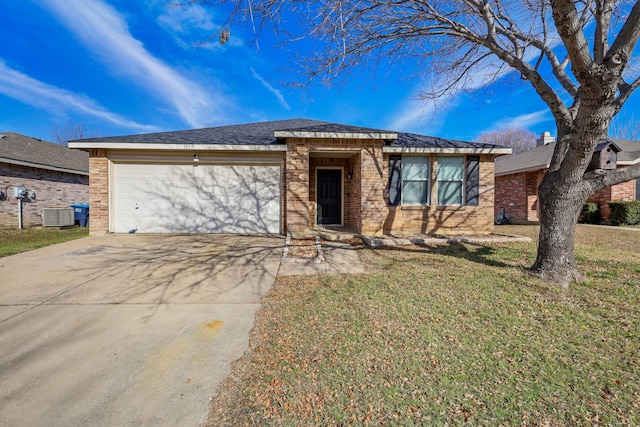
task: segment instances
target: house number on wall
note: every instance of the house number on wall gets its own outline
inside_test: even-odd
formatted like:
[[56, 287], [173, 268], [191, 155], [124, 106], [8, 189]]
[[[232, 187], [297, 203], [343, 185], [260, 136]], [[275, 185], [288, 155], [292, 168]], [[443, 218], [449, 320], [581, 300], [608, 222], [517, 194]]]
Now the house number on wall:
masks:
[[184, 144], [184, 145], [183, 149], [187, 150], [192, 149], [194, 148], [194, 144]]

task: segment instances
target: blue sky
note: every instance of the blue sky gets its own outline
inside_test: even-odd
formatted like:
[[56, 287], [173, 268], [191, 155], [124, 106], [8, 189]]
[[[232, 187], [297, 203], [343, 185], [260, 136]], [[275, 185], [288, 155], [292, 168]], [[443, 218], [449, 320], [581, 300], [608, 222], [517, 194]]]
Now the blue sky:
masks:
[[258, 49], [252, 42], [253, 34], [248, 30], [233, 28], [229, 44], [222, 45], [216, 40], [199, 48], [194, 44], [213, 34], [226, 17], [223, 10], [195, 5], [180, 8], [170, 7], [165, 0], [23, 0], [2, 2], [3, 21], [0, 30], [0, 131], [12, 131], [48, 140], [53, 127], [62, 126], [70, 120], [83, 125], [95, 135], [106, 136], [175, 130], [300, 117], [473, 141], [482, 132], [507, 127], [522, 126], [538, 134], [546, 130], [556, 133], [553, 121], [545, 106], [527, 85], [517, 79], [508, 79], [478, 93], [465, 93], [439, 102], [438, 106], [416, 99], [422, 82], [407, 78], [395, 69], [382, 76], [356, 74], [343, 86], [327, 88], [319, 84], [303, 87], [282, 83], [297, 78], [285, 70], [293, 66], [291, 54], [276, 47], [277, 42], [267, 31], [260, 36]]

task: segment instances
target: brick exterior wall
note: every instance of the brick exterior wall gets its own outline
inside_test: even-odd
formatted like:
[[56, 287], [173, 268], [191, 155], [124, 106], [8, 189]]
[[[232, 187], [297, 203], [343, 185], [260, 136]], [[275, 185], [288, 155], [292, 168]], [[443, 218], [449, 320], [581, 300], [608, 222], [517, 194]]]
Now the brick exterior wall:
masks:
[[[537, 199], [537, 189], [547, 169], [525, 172], [495, 177], [496, 189], [496, 201], [494, 214], [496, 217], [501, 207], [505, 207], [508, 215], [513, 223], [539, 222]], [[636, 180], [631, 180], [602, 190], [590, 197], [587, 201], [599, 204], [602, 221], [608, 221], [610, 213], [608, 201], [632, 201], [636, 199]]]
[[[286, 231], [295, 232], [303, 232], [316, 226], [316, 172], [318, 168], [339, 168], [343, 170], [343, 226], [371, 234], [380, 234], [387, 209], [384, 197], [386, 181], [383, 170], [382, 140], [341, 139], [289, 138], [287, 142], [287, 166]], [[348, 172], [354, 173], [351, 180], [345, 179]], [[310, 157], [311, 152], [321, 153]], [[332, 158], [332, 153], [337, 153]]]
[[317, 184], [317, 170], [320, 168], [342, 170], [343, 181], [342, 186], [342, 194], [343, 204], [342, 208], [343, 226], [356, 229], [353, 206], [357, 204], [353, 196], [353, 181], [345, 178], [350, 171], [351, 159], [345, 158], [310, 157], [310, 164], [309, 189], [310, 213], [310, 217], [309, 226], [313, 228], [316, 224], [317, 212], [316, 198]]
[[603, 221], [608, 221], [610, 214], [609, 201], [632, 201], [636, 200], [636, 188], [637, 180], [632, 180], [619, 184], [615, 185], [600, 191], [589, 198], [588, 201], [591, 202], [598, 203], [601, 217]]
[[18, 201], [13, 196], [13, 186], [24, 186], [29, 191], [35, 191], [36, 195], [35, 199], [25, 198], [22, 204], [22, 214], [23, 228], [42, 226], [42, 208], [53, 208], [68, 207], [73, 203], [89, 203], [89, 176], [79, 175], [24, 166], [0, 163], [0, 189], [8, 194], [7, 200], [0, 202], [0, 228], [18, 228]]
[[[432, 203], [430, 206], [388, 206], [388, 214], [384, 223], [384, 232], [391, 234], [427, 234], [431, 233], [454, 234], [487, 234], [494, 231], [494, 170], [493, 155], [480, 155], [480, 171], [479, 206], [438, 206], [436, 201], [437, 193], [437, 156], [431, 155], [431, 161], [430, 191]], [[388, 177], [388, 156], [385, 154], [385, 177]]]
[[504, 207], [510, 219], [514, 223], [520, 223], [524, 224], [539, 221], [538, 208], [537, 189], [547, 169], [544, 170], [532, 171], [506, 175], [495, 178], [495, 195], [494, 218], [498, 215], [500, 209]]
[[89, 162], [90, 175], [89, 190], [90, 218], [90, 234], [106, 234], [109, 230], [109, 163], [106, 150], [102, 149], [89, 150], [90, 157]]
[[[493, 155], [480, 155], [480, 206], [464, 206], [392, 207], [387, 204], [389, 156], [383, 154], [383, 140], [344, 139], [287, 138], [287, 151], [282, 158], [282, 205], [281, 219], [283, 232], [304, 232], [316, 226], [316, 173], [319, 168], [337, 168], [343, 170], [343, 226], [367, 235], [379, 235], [385, 233], [445, 233], [452, 234], [489, 233], [493, 231], [494, 174]], [[103, 234], [109, 231], [110, 189], [108, 151], [103, 149], [90, 150], [90, 179], [89, 202], [91, 209], [90, 234]], [[432, 155], [432, 195], [437, 195], [437, 156]], [[350, 171], [353, 175], [350, 180], [345, 177]]]
[[[303, 232], [316, 226], [316, 172], [319, 167], [343, 169], [343, 225], [366, 235], [379, 235], [385, 233], [422, 234], [439, 232], [450, 234], [487, 233], [493, 232], [494, 172], [493, 155], [480, 155], [480, 206], [436, 206], [416, 207], [387, 205], [389, 156], [383, 153], [383, 140], [331, 139], [307, 139], [291, 138], [287, 141], [286, 188], [286, 231]], [[432, 156], [432, 195], [437, 194], [436, 174], [437, 170], [437, 156]], [[354, 173], [351, 180], [345, 179], [348, 172]]]

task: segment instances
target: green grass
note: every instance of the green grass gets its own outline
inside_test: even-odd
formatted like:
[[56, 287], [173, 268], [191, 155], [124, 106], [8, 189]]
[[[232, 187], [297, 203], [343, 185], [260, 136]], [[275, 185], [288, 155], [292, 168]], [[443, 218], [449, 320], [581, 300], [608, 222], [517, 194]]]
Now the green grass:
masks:
[[[443, 248], [413, 246], [395, 249], [358, 249], [372, 272], [364, 275], [279, 278], [271, 293], [265, 299], [252, 335], [250, 351], [239, 361], [212, 406], [210, 425], [554, 425], [640, 425], [640, 233], [625, 235], [618, 230], [578, 230], [577, 258], [588, 280], [565, 291], [527, 275], [526, 268], [535, 260], [535, 244], [454, 245]], [[535, 233], [533, 229], [514, 227], [513, 233]]]
[[4, 229], [0, 230], [0, 257], [8, 256], [22, 252], [79, 238], [88, 236], [89, 228], [74, 227], [66, 229], [42, 228], [32, 228], [20, 230], [16, 229]]

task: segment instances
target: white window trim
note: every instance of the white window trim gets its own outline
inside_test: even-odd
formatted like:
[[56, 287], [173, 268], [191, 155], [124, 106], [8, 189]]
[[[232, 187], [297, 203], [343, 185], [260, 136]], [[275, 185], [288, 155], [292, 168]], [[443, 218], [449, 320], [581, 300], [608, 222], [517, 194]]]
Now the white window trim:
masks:
[[[401, 176], [401, 195], [400, 206], [430, 206], [431, 202], [432, 184], [431, 178], [432, 168], [432, 162], [431, 156], [426, 155], [402, 155], [401, 158], [402, 165]], [[405, 203], [404, 199], [405, 193], [404, 188], [404, 184], [405, 180], [403, 175], [404, 171], [404, 159], [409, 158], [415, 158], [417, 157], [426, 158], [428, 167], [427, 176], [424, 180], [413, 179], [406, 181], [415, 182], [427, 182], [427, 195], [425, 203], [415, 204], [417, 203]]]
[[438, 156], [436, 160], [447, 157], [448, 158], [462, 158], [462, 177], [460, 181], [446, 180], [441, 181], [438, 177], [439, 163], [436, 173], [436, 186], [439, 193], [439, 182], [462, 182], [460, 204], [444, 204], [440, 203], [439, 196], [437, 202], [437, 206], [445, 207], [449, 207], [451, 206], [455, 207], [466, 206], [465, 199], [466, 190], [467, 182], [466, 176], [467, 172], [467, 155], [457, 156]]

